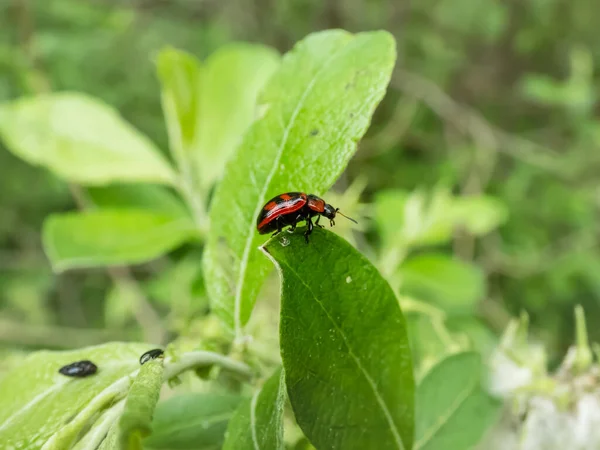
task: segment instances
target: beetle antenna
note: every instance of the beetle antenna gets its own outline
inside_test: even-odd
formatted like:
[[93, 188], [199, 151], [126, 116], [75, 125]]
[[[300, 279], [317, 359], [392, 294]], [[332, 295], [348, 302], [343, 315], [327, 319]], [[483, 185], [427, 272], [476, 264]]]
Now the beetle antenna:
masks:
[[348, 219], [356, 224], [358, 224], [359, 223], [355, 220], [345, 215], [339, 211], [339, 208], [336, 208], [336, 213], [339, 214]]

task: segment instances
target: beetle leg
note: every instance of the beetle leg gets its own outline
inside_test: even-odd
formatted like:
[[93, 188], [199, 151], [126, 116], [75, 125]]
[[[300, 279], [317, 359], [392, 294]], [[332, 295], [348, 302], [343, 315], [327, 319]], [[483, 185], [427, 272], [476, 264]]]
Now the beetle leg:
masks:
[[280, 220], [281, 216], [275, 219], [277, 227], [277, 231], [276, 232], [272, 234], [272, 238], [273, 237], [277, 235], [282, 232], [282, 225]]
[[335, 224], [335, 222], [332, 218], [330, 221], [330, 225], [332, 228]]
[[319, 221], [321, 217], [321, 215], [318, 215], [316, 221], [315, 220], [315, 225], [319, 226], [320, 228], [324, 228], [324, 226], [319, 224]]
[[295, 231], [297, 224], [298, 221], [302, 220], [302, 216], [303, 217], [300, 213], [295, 219], [293, 223], [292, 222], [291, 227], [288, 231], [289, 233], [293, 233]]
[[313, 225], [311, 217], [308, 217], [307, 220], [307, 229], [305, 233], [304, 234], [307, 245], [309, 243], [309, 239], [308, 236], [312, 233], [313, 227]]

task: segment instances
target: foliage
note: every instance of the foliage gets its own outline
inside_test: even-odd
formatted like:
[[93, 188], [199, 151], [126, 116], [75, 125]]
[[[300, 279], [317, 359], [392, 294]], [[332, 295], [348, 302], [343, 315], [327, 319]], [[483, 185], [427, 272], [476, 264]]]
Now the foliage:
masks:
[[[562, 425], [573, 420], [596, 430], [593, 399], [578, 390], [597, 368], [586, 338], [568, 352], [574, 329], [569, 313], [580, 303], [593, 320], [600, 312], [596, 171], [600, 129], [596, 119], [598, 46], [593, 11], [588, 2], [423, 1], [404, 5], [389, 1], [258, 3], [241, 9], [236, 2], [98, 2], [17, 0], [0, 5], [0, 338], [3, 342], [0, 370], [0, 442], [37, 448], [120, 448], [235, 448], [239, 445], [262, 448], [473, 448], [492, 426], [495, 437], [520, 440], [527, 450], [554, 436], [535, 424], [551, 419], [561, 445], [585, 448], [586, 442]], [[316, 229], [307, 247], [300, 232], [268, 240], [255, 232], [256, 215], [268, 197], [296, 189], [318, 194], [360, 223], [356, 227], [340, 216], [332, 233]], [[486, 376], [490, 361], [493, 394], [527, 404], [527, 421], [504, 410], [501, 426], [493, 427], [499, 403], [487, 393]], [[85, 379], [68, 379], [56, 372], [61, 364], [92, 357], [100, 372]], [[525, 345], [523, 327], [510, 319], [526, 308], [532, 331], [544, 344]], [[165, 359], [139, 366], [138, 357], [147, 349], [168, 344]], [[591, 413], [583, 418], [562, 413], [566, 403]], [[263, 250], [273, 260], [281, 278], [276, 278]], [[589, 328], [592, 342], [600, 338], [599, 328]], [[388, 30], [354, 34], [344, 31]]]

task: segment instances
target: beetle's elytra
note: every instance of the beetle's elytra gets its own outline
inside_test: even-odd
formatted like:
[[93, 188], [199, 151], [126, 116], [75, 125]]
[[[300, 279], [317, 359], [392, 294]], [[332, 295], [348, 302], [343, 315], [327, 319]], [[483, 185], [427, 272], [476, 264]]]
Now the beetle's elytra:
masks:
[[82, 360], [64, 366], [59, 369], [59, 373], [60, 373], [66, 376], [75, 377], [86, 377], [93, 374], [97, 372], [97, 366], [89, 360]]
[[156, 348], [158, 349], [153, 349], [148, 351], [141, 355], [139, 362], [142, 365], [149, 361], [157, 358], [162, 356], [165, 352], [161, 349]]
[[[298, 222], [306, 221], [307, 225], [307, 229], [304, 234], [306, 242], [309, 243], [309, 237], [315, 225], [322, 227], [319, 223], [320, 217], [324, 216], [330, 221], [330, 225], [334, 227], [336, 214], [339, 214], [356, 223], [356, 221], [346, 216], [339, 212], [339, 208], [335, 208], [317, 196], [300, 192], [289, 192], [278, 195], [267, 202], [263, 207], [257, 219], [257, 229], [260, 234], [264, 234], [275, 231], [274, 236], [282, 231], [285, 226], [291, 226], [290, 232], [294, 231]], [[313, 225], [312, 218], [316, 216], [318, 217]]]

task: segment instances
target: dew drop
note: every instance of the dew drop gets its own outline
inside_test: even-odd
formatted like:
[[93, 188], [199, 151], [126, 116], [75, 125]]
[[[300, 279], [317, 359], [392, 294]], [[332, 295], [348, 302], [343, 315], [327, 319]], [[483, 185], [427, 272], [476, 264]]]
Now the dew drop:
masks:
[[347, 276], [346, 279], [346, 283], [351, 283], [352, 281], [352, 280], [351, 276]]

